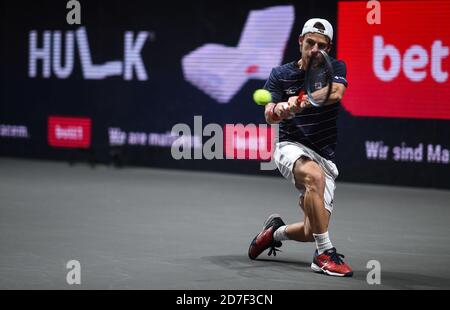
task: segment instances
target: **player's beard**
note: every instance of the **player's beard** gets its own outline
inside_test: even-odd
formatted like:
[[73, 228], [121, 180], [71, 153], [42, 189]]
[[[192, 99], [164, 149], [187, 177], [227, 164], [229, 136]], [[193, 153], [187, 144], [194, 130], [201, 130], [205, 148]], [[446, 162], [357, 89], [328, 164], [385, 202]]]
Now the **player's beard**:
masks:
[[308, 64], [309, 60], [311, 57], [312, 56], [308, 55], [308, 52], [305, 52], [300, 54], [301, 58], [299, 62], [300, 65], [301, 63], [301, 67], [304, 71], [306, 69]]

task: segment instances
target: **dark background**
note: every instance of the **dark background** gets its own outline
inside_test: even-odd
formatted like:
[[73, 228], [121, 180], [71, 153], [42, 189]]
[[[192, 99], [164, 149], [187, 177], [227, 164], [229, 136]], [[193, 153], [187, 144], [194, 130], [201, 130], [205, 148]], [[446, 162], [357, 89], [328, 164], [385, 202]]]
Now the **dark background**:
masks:
[[[1, 43], [0, 124], [22, 124], [28, 127], [29, 139], [0, 138], [0, 156], [64, 160], [75, 157], [82, 158], [83, 154], [73, 150], [51, 148], [47, 142], [47, 119], [49, 115], [87, 116], [93, 118], [92, 151], [97, 162], [112, 163], [108, 134], [108, 127], [119, 127], [125, 131], [166, 133], [177, 123], [192, 124], [194, 115], [203, 115], [203, 124], [264, 123], [262, 108], [252, 103], [251, 97], [254, 90], [263, 86], [263, 80], [250, 80], [228, 104], [219, 104], [184, 80], [181, 63], [182, 57], [204, 43], [216, 43], [234, 47], [237, 43], [249, 11], [288, 3], [296, 8], [296, 19], [284, 56], [283, 63], [298, 59], [297, 38], [305, 21], [313, 17], [321, 17], [330, 21], [335, 28], [335, 43], [339, 34], [337, 27], [337, 1], [205, 1], [174, 2], [128, 1], [81, 1], [82, 15], [81, 26], [86, 27], [93, 63], [100, 63], [113, 60], [123, 60], [124, 32], [129, 31], [149, 31], [155, 34], [154, 40], [146, 42], [142, 50], [142, 56], [148, 75], [148, 81], [127, 81], [120, 77], [111, 77], [104, 80], [83, 80], [76, 44], [74, 70], [68, 79], [42, 78], [40, 63], [37, 78], [28, 78], [28, 38], [30, 30], [36, 30], [40, 41], [44, 30], [75, 31], [79, 26], [66, 24], [66, 1], [25, 2], [1, 1]], [[442, 120], [387, 119], [379, 118], [353, 117], [342, 108], [339, 120], [339, 139], [336, 162], [340, 171], [339, 180], [346, 181], [429, 187], [450, 188], [450, 164], [402, 163], [391, 161], [372, 161], [366, 159], [364, 142], [382, 140], [392, 146], [404, 142], [414, 147], [421, 143], [441, 144], [445, 148], [450, 145], [450, 122]], [[125, 164], [158, 167], [272, 175], [278, 175], [278, 171], [260, 171], [258, 161], [235, 160], [172, 160], [170, 148], [126, 146], [120, 150]], [[350, 88], [352, 77], [348, 76]]]

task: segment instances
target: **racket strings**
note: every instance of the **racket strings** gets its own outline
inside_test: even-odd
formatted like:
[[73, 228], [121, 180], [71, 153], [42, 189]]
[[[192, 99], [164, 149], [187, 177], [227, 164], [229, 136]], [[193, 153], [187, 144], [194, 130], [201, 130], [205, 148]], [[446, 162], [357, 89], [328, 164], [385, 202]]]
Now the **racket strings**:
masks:
[[[311, 56], [310, 62], [308, 66], [306, 82], [306, 87], [309, 97], [313, 93], [326, 87], [331, 86], [332, 80], [332, 69], [329, 60], [326, 56], [321, 53]], [[324, 99], [314, 99], [314, 105], [319, 105], [327, 101], [330, 95], [331, 87], [329, 87], [327, 93], [319, 97]]]

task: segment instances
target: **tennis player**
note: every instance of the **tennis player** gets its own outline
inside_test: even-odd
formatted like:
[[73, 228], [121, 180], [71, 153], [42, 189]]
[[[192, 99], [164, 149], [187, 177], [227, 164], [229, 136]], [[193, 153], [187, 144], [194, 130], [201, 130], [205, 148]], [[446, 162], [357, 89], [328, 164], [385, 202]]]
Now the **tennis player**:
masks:
[[333, 32], [332, 26], [327, 20], [316, 18], [306, 21], [299, 39], [301, 59], [273, 69], [265, 87], [271, 94], [273, 102], [265, 106], [265, 120], [270, 124], [279, 123], [279, 138], [273, 154], [275, 162], [282, 175], [300, 191], [299, 204], [304, 213], [304, 221], [286, 225], [278, 214], [273, 214], [265, 221], [262, 231], [253, 239], [248, 252], [250, 258], [255, 259], [268, 248], [268, 255], [275, 255], [284, 240], [292, 240], [303, 242], [315, 242], [316, 248], [311, 266], [314, 271], [333, 276], [353, 276], [352, 269], [341, 259], [345, 257], [337, 252], [330, 239], [328, 227], [333, 208], [335, 181], [338, 175], [338, 170], [334, 162], [337, 139], [337, 118], [341, 100], [347, 87], [345, 62], [332, 59], [332, 65], [334, 73], [331, 95], [322, 107], [313, 107], [305, 94], [299, 99], [298, 94], [303, 88], [306, 67], [311, 56], [321, 50], [328, 53], [332, 48]]

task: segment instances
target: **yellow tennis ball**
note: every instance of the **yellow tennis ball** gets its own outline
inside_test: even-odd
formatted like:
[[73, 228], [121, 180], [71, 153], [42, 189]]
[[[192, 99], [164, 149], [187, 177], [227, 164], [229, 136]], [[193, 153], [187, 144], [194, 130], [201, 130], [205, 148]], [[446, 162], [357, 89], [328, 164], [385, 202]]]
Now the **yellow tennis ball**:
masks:
[[253, 99], [257, 105], [265, 105], [272, 101], [272, 97], [270, 92], [264, 89], [259, 89], [255, 91], [253, 95]]

